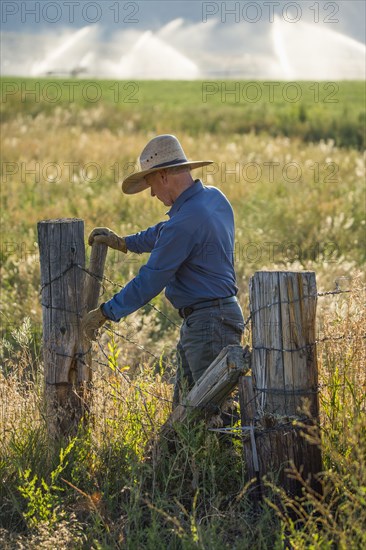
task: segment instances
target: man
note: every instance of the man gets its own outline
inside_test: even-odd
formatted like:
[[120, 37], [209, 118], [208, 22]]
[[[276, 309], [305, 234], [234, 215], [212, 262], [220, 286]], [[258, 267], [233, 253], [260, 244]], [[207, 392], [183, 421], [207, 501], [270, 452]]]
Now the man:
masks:
[[233, 263], [234, 237], [234, 220], [231, 205], [221, 191], [213, 187], [204, 186], [200, 180], [193, 180], [190, 170], [213, 163], [210, 161], [188, 161], [176, 136], [160, 135], [151, 140], [142, 151], [140, 158], [141, 170], [125, 179], [122, 185], [123, 193], [134, 194], [150, 188], [151, 194], [171, 209], [167, 212], [169, 219], [134, 235], [120, 237], [107, 228], [94, 228], [89, 237], [89, 244], [103, 243], [122, 252], [151, 253], [148, 261], [125, 287], [111, 299], [86, 315], [83, 321], [83, 330], [89, 338], [93, 338], [96, 330], [102, 326], [106, 320], [118, 321], [143, 306], [164, 289], [167, 298], [178, 311], [183, 320], [177, 349], [179, 362], [174, 393], [174, 404], [178, 403], [183, 384], [189, 389], [199, 378], [223, 348], [230, 344], [240, 344], [244, 326], [242, 311], [236, 298], [237, 289]]

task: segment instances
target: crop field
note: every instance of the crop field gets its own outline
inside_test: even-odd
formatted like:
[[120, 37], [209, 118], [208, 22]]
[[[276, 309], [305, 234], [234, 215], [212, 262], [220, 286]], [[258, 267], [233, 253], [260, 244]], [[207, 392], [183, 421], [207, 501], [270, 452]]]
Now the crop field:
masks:
[[[362, 82], [137, 82], [2, 78], [1, 259], [0, 488], [0, 544], [2, 548], [227, 550], [295, 548], [354, 549], [366, 547], [366, 401], [364, 281], [365, 253], [365, 90]], [[232, 445], [222, 445], [219, 437], [202, 425], [182, 424], [177, 431], [174, 452], [163, 441], [158, 444], [158, 455], [150, 449], [170, 411], [180, 319], [163, 294], [119, 324], [118, 335], [103, 329], [94, 349], [92, 423], [57, 448], [48, 441], [43, 394], [42, 324], [37, 221], [77, 216], [85, 221], [85, 238], [95, 226], [107, 226], [121, 235], [133, 234], [165, 218], [166, 208], [146, 191], [135, 196], [121, 195], [120, 179], [137, 169], [137, 157], [148, 140], [158, 133], [175, 133], [190, 159], [211, 159], [215, 163], [192, 172], [206, 183], [222, 189], [233, 205], [236, 223], [235, 264], [240, 303], [247, 318], [249, 278], [258, 270], [315, 270], [318, 291], [350, 291], [320, 297], [317, 310], [318, 353], [323, 495], [316, 495], [306, 485], [301, 499], [293, 502], [272, 482], [268, 484], [268, 494], [259, 508], [253, 505], [240, 438], [231, 438]], [[147, 257], [108, 251], [103, 299], [108, 299], [136, 274]], [[301, 522], [293, 519], [290, 508], [300, 510]], [[251, 345], [250, 325], [242, 343]]]

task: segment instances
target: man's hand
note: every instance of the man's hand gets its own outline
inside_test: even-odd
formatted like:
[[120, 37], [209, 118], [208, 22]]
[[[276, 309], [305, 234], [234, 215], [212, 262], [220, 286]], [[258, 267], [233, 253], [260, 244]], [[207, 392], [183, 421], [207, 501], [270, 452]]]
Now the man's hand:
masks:
[[89, 312], [82, 318], [81, 327], [82, 332], [88, 340], [95, 340], [97, 335], [97, 330], [102, 327], [104, 323], [108, 320], [105, 316], [102, 311], [101, 306]]
[[104, 227], [98, 227], [93, 229], [88, 238], [89, 245], [92, 245], [94, 242], [97, 243], [105, 244], [111, 248], [118, 250], [124, 253], [127, 253], [127, 247], [124, 238], [119, 236], [108, 228]]

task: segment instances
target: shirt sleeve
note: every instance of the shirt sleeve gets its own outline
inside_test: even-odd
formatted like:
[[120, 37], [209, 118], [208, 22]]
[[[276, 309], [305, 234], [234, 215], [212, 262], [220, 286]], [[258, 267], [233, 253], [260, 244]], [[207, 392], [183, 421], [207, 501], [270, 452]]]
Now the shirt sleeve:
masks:
[[103, 311], [108, 318], [114, 321], [118, 321], [122, 318], [137, 310], [148, 302], [162, 291], [174, 274], [189, 255], [194, 245], [192, 235], [186, 224], [174, 222], [170, 219], [161, 229], [157, 240], [148, 261], [140, 270], [137, 276], [133, 279], [118, 293], [110, 300], [103, 305]]
[[146, 252], [151, 252], [154, 247], [159, 234], [160, 229], [163, 227], [166, 222], [161, 222], [145, 230], [125, 237], [126, 246], [129, 251], [140, 254]]

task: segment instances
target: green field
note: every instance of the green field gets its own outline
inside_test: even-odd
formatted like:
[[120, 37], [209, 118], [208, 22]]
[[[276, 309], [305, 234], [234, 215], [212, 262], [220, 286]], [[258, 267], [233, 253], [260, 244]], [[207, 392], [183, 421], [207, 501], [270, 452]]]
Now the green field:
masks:
[[185, 132], [195, 136], [204, 133], [223, 135], [250, 133], [278, 136], [297, 137], [307, 142], [331, 139], [339, 146], [365, 148], [365, 88], [362, 82], [304, 82], [216, 81], [164, 82], [146, 81], [134, 82], [71, 80], [17, 80], [4, 78], [2, 84], [2, 110], [4, 121], [12, 117], [15, 111], [35, 117], [41, 113], [50, 116], [62, 106], [73, 113], [73, 121], [83, 123], [83, 118], [79, 119], [81, 108], [93, 111], [98, 106], [104, 116], [90, 121], [90, 127], [99, 130], [105, 127], [104, 120], [108, 120], [108, 128], [113, 131], [160, 133], [166, 126], [173, 132]]
[[[366, 450], [365, 445], [365, 323], [361, 292], [365, 262], [365, 88], [362, 82], [313, 83], [211, 82], [115, 82], [51, 79], [40, 80], [3, 78], [1, 86], [2, 136], [2, 189], [1, 297], [2, 367], [0, 371], [0, 469], [2, 478], [0, 540], [5, 548], [54, 548], [61, 539], [65, 548], [208, 549], [284, 548], [286, 537], [293, 548], [359, 548], [366, 546], [365, 525]], [[200, 425], [194, 429], [183, 424], [177, 436], [175, 454], [162, 447], [160, 461], [145, 453], [146, 446], [169, 414], [179, 317], [161, 294], [152, 303], [164, 316], [148, 305], [119, 325], [124, 340], [104, 332], [94, 358], [109, 365], [107, 369], [95, 365], [93, 414], [95, 419], [88, 432], [80, 434], [61, 455], [48, 445], [43, 404], [42, 359], [40, 355], [41, 317], [37, 222], [44, 219], [75, 217], [84, 219], [86, 236], [96, 226], [107, 226], [124, 236], [164, 219], [166, 208], [146, 192], [133, 196], [122, 196], [119, 181], [136, 167], [136, 160], [145, 143], [157, 133], [174, 133], [180, 139], [189, 159], [213, 159], [214, 165], [195, 172], [205, 183], [219, 187], [232, 202], [236, 223], [235, 265], [241, 305], [247, 317], [249, 277], [258, 269], [316, 270], [318, 290], [354, 289], [353, 293], [319, 299], [318, 328], [319, 337], [344, 335], [344, 339], [319, 346], [322, 453], [324, 462], [324, 498], [318, 499], [308, 491], [304, 493], [301, 530], [282, 510], [273, 493], [259, 511], [252, 507], [239, 440], [232, 449], [221, 449], [216, 436]], [[133, 277], [146, 258], [109, 252], [104, 275], [120, 286]], [[119, 288], [107, 281], [104, 298], [111, 297]], [[250, 332], [245, 332], [245, 343], [250, 343]]]

